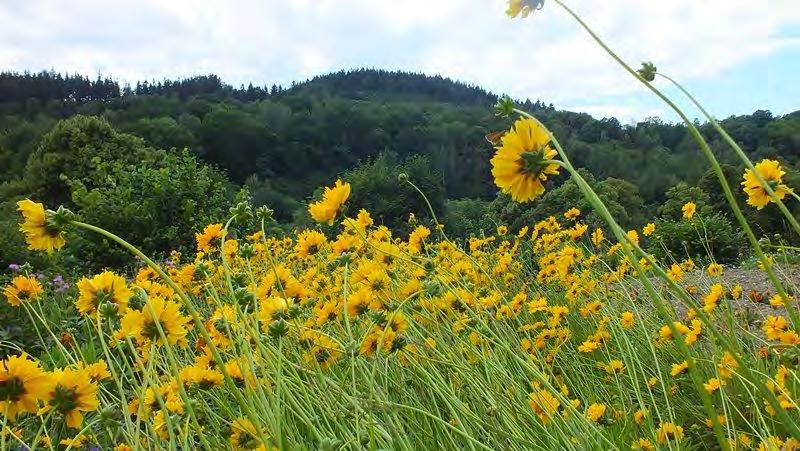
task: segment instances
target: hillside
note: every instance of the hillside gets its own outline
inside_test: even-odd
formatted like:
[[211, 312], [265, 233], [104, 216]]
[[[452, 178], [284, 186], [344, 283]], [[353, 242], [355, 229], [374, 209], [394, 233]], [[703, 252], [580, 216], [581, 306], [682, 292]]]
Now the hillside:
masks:
[[[43, 137], [61, 121], [80, 115], [102, 117], [113, 129], [113, 133], [140, 138], [144, 147], [176, 153], [185, 147], [193, 157], [222, 170], [233, 188], [246, 185], [256, 204], [269, 204], [283, 224], [303, 222], [305, 201], [316, 188], [346, 173], [374, 184], [379, 169], [385, 178], [404, 164], [414, 169], [432, 196], [434, 207], [461, 206], [446, 199], [470, 199], [474, 208], [494, 202], [497, 211], [504, 211], [502, 200], [495, 200], [497, 190], [491, 182], [489, 160], [492, 150], [483, 135], [509, 127], [509, 121], [496, 117], [492, 109], [496, 96], [481, 89], [436, 76], [362, 69], [325, 75], [288, 87], [231, 87], [212, 75], [175, 81], [143, 82], [124, 87], [110, 79], [91, 80], [77, 75], [62, 75], [51, 72], [35, 74], [0, 73], [0, 193], [6, 202], [31, 193], [39, 174], [31, 173], [30, 156], [41, 152]], [[654, 120], [624, 125], [614, 118], [596, 119], [587, 114], [558, 110], [538, 100], [521, 102], [552, 130], [571, 153], [574, 164], [589, 171], [599, 183], [608, 180], [614, 191], [627, 193], [620, 204], [633, 226], [659, 213], [658, 206], [667, 201], [667, 191], [681, 182], [696, 185], [707, 170], [684, 126]], [[800, 111], [779, 117], [763, 110], [752, 114], [724, 119], [724, 125], [754, 158], [780, 157], [792, 173], [800, 163]], [[707, 125], [701, 128], [722, 162], [734, 165], [727, 169], [733, 178], [739, 170], [737, 160]], [[761, 218], [765, 234], [781, 229], [768, 218]], [[397, 193], [388, 192], [363, 201], [379, 203]], [[378, 219], [393, 227], [400, 222], [388, 213]], [[717, 205], [719, 193], [709, 193], [709, 205]], [[426, 215], [423, 203], [418, 214]], [[65, 190], [76, 190], [74, 182]]]

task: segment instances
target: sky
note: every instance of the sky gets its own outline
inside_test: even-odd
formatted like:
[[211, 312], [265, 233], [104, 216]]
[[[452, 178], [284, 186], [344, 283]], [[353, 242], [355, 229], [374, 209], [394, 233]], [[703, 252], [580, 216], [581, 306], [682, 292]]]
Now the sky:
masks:
[[[620, 68], [557, 3], [546, 0], [544, 8], [523, 20], [506, 18], [504, 0], [103, 0], [0, 0], [0, 70], [43, 70], [109, 76], [123, 83], [215, 73], [228, 84], [285, 85], [337, 70], [366, 67], [439, 74], [520, 99], [538, 99], [562, 109], [585, 111], [597, 117], [614, 116], [627, 123], [655, 115], [672, 122], [677, 117]], [[653, 61], [661, 72], [679, 80], [717, 117], [768, 109], [780, 115], [800, 109], [800, 0], [564, 0], [626, 61], [637, 68], [643, 60]], [[689, 106], [664, 80], [655, 83], [685, 106]]]

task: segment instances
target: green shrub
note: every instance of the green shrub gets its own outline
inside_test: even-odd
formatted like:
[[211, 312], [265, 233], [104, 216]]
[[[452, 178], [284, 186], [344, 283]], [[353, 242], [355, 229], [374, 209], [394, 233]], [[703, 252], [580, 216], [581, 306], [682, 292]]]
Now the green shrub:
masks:
[[486, 213], [489, 207], [490, 202], [479, 199], [464, 198], [466, 199], [448, 200], [445, 205], [444, 216], [442, 221], [445, 225], [445, 232], [452, 238], [466, 238], [470, 236], [480, 236], [483, 234], [489, 234], [494, 232], [487, 220]]
[[740, 251], [744, 238], [741, 232], [734, 228], [730, 221], [724, 216], [716, 214], [709, 216], [697, 215], [690, 221], [683, 220], [677, 221], [663, 219], [656, 221], [656, 231], [648, 240], [647, 251], [665, 263], [682, 260], [689, 257], [699, 263], [705, 264], [709, 262], [711, 255], [716, 262], [721, 264], [737, 262], [741, 258]]
[[[75, 212], [80, 219], [106, 229], [133, 243], [148, 255], [158, 255], [173, 250], [187, 250], [193, 245], [195, 232], [201, 230], [206, 224], [222, 221], [235, 198], [235, 190], [223, 173], [199, 161], [188, 151], [164, 151], [147, 146], [142, 139], [116, 131], [102, 118], [77, 116], [60, 122], [46, 135], [29, 161], [22, 187], [6, 190], [14, 196], [10, 201], [27, 196], [53, 209], [62, 204]], [[80, 266], [93, 269], [130, 265], [130, 259], [119, 247], [95, 235], [81, 232], [73, 234], [58, 257], [66, 266]], [[31, 259], [20, 244], [22, 239], [11, 224], [3, 224], [0, 233], [8, 236], [11, 259]]]
[[432, 170], [429, 159], [424, 156], [415, 155], [401, 161], [394, 153], [382, 153], [372, 161], [365, 163], [346, 173], [343, 178], [351, 184], [351, 196], [348, 202], [348, 214], [355, 215], [361, 207], [370, 212], [376, 224], [381, 224], [402, 233], [408, 231], [407, 222], [410, 212], [422, 219], [430, 217], [429, 209], [424, 199], [410, 184], [399, 181], [399, 174], [404, 173], [425, 194], [435, 213], [439, 214], [444, 211], [445, 193], [442, 178]]

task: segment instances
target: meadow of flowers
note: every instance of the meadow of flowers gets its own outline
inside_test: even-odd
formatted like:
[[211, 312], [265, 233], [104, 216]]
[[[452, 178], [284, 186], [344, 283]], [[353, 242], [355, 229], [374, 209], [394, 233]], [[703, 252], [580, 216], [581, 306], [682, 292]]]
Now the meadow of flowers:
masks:
[[[739, 224], [746, 231], [762, 277], [774, 286], [768, 314], [756, 317], [740, 307], [752, 301], [741, 285], [730, 283], [709, 249], [709, 264], [702, 268], [691, 260], [658, 262], [639, 246], [659, 232], [650, 223], [641, 230], [623, 230], [570, 163], [567, 152], [541, 123], [504, 98], [497, 107], [501, 114], [520, 116], [506, 132], [493, 136], [492, 174], [498, 188], [520, 203], [542, 196], [549, 177], [564, 172], [574, 179], [606, 225], [590, 229], [576, 207], [513, 231], [502, 225], [492, 234], [454, 243], [436, 220], [424, 224], [411, 216], [409, 236], [396, 236], [357, 205], [349, 205], [350, 185], [339, 180], [307, 209], [318, 225], [284, 237], [270, 234], [271, 210], [239, 203], [225, 220], [196, 232], [197, 253], [154, 261], [114, 233], [86, 224], [66, 209], [50, 210], [31, 200], [20, 201], [21, 229], [31, 249], [57, 253], [76, 229], [104, 236], [109, 244], [127, 249], [140, 265], [135, 274], [89, 273], [68, 290], [62, 280], [45, 284], [24, 265], [3, 289], [5, 301], [29, 317], [44, 348], [16, 350], [0, 362], [0, 449], [606, 449], [800, 449], [800, 374], [800, 318], [794, 296], [799, 288], [763, 250], [745, 221]], [[739, 148], [747, 166], [741, 184], [751, 208], [781, 208], [798, 196], [782, 182], [783, 171], [775, 159], [753, 165]], [[511, 0], [508, 15], [526, 16], [542, 6], [542, 1]], [[658, 73], [651, 64], [630, 73], [647, 86]], [[684, 219], [703, 232], [692, 202], [683, 207]], [[722, 177], [721, 188], [730, 194], [732, 189]], [[786, 219], [799, 234], [796, 217]], [[739, 205], [730, 206], [743, 221]]]

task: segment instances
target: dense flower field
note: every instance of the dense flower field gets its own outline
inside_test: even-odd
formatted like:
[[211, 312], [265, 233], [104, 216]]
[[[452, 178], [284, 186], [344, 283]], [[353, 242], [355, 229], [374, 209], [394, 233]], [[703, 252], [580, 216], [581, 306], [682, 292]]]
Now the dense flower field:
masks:
[[[22, 231], [31, 249], [56, 253], [76, 230], [103, 235], [109, 246], [122, 246], [138, 259], [138, 272], [87, 274], [69, 288], [62, 279], [44, 284], [27, 264], [2, 288], [6, 302], [31, 320], [40, 346], [13, 350], [0, 363], [0, 449], [403, 449], [800, 449], [800, 374], [800, 317], [794, 295], [799, 288], [761, 247], [734, 200], [730, 205], [747, 237], [762, 278], [769, 281], [776, 293], [766, 297], [729, 282], [711, 247], [705, 268], [691, 260], [657, 261], [640, 246], [660, 233], [652, 222], [640, 230], [623, 230], [571, 163], [557, 139], [536, 119], [502, 98], [497, 111], [521, 116], [507, 132], [486, 136], [496, 147], [491, 162], [496, 186], [518, 202], [536, 201], [553, 175], [565, 172], [575, 181], [605, 225], [591, 228], [577, 207], [512, 231], [502, 224], [491, 234], [453, 243], [435, 217], [425, 224], [410, 215], [408, 236], [398, 236], [357, 205], [348, 205], [352, 187], [339, 179], [307, 208], [317, 225], [287, 236], [271, 234], [271, 210], [240, 203], [225, 223], [211, 224], [196, 233], [196, 253], [154, 261], [117, 235], [81, 221], [67, 209], [50, 210], [29, 199], [18, 202]], [[741, 184], [751, 207], [786, 210], [783, 202], [797, 199], [776, 159], [753, 165], [733, 142], [746, 164]], [[543, 6], [543, 1], [511, 0], [508, 15], [525, 17]], [[703, 236], [703, 223], [691, 201], [683, 206], [683, 217]], [[658, 74], [648, 62], [633, 76], [647, 84]], [[741, 307], [750, 302], [768, 303], [770, 313], [758, 316]], [[719, 167], [698, 133], [697, 142], [716, 171]], [[732, 200], [731, 189], [721, 176], [721, 187]], [[800, 234], [796, 217], [785, 220]], [[416, 186], [406, 175], [397, 182]]]
[[[0, 385], [4, 411], [3, 448], [20, 444], [133, 447], [284, 448], [457, 448], [652, 447], [713, 444], [712, 422], [701, 405], [706, 397], [732, 447], [796, 446], [791, 427], [797, 427], [797, 347], [800, 337], [784, 311], [793, 299], [771, 298], [776, 313], [761, 320], [738, 314], [732, 303], [743, 296], [742, 287], [726, 285], [722, 266], [709, 264], [701, 283], [685, 287], [693, 307], [670, 324], [661, 319], [636, 278], [623, 244], [606, 239], [602, 229], [588, 230], [576, 208], [552, 217], [517, 231], [500, 226], [494, 235], [471, 239], [463, 248], [438, 231], [419, 224], [408, 237], [394, 237], [386, 227], [375, 226], [367, 210], [339, 221], [333, 239], [312, 228], [284, 238], [268, 236], [261, 230], [234, 238], [222, 224], [211, 224], [198, 234], [196, 256], [174, 255], [160, 267], [145, 266], [130, 280], [108, 271], [80, 279], [73, 308], [82, 316], [81, 331], [92, 346], [81, 345], [46, 322], [59, 308], [57, 295], [32, 276], [18, 275], [4, 291], [8, 302], [39, 319], [39, 334], [52, 336], [54, 346], [36, 360], [25, 354], [2, 361]], [[22, 227], [32, 244], [46, 250], [63, 246], [64, 234], [47, 232], [48, 214], [40, 204], [19, 202], [26, 219]], [[338, 182], [309, 210], [322, 223], [334, 222], [349, 194], [349, 185]], [[673, 263], [668, 277], [678, 285], [695, 265], [689, 260]], [[627, 234], [635, 243], [657, 232], [650, 226]], [[775, 405], [758, 392], [750, 377], [755, 377], [777, 401]], [[253, 212], [241, 205], [233, 220], [253, 220]], [[663, 287], [656, 295], [677, 305], [681, 300]], [[262, 224], [269, 220], [268, 210], [255, 212]], [[650, 278], [652, 270], [644, 260], [639, 267]], [[720, 343], [720, 334], [733, 346], [733, 352]], [[701, 381], [699, 393], [691, 378]]]

